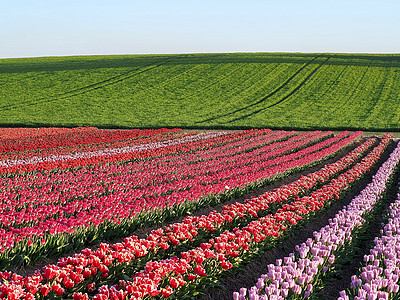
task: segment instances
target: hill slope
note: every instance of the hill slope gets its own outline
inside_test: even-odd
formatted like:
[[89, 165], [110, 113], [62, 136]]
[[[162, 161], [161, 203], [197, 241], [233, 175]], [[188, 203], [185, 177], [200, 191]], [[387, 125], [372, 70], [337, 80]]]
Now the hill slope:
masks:
[[29, 125], [34, 126], [74, 126], [89, 125], [103, 127], [174, 127], [234, 128], [241, 127], [302, 128], [383, 130], [400, 131], [400, 55], [309, 54], [267, 53], [247, 54], [198, 54], [176, 55], [107, 56], [6, 59], [0, 60], [0, 125], [5, 126]]

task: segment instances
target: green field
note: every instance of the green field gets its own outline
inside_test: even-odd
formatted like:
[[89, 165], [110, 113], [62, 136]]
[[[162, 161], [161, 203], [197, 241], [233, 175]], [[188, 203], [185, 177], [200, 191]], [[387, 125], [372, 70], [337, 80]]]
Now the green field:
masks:
[[102, 127], [171, 127], [194, 128], [241, 128], [258, 127], [308, 129], [358, 129], [374, 131], [400, 131], [400, 55], [311, 54], [264, 53], [246, 54], [203, 54], [61, 57], [10, 59], [0, 59], [0, 126], [81, 126], [88, 125]]

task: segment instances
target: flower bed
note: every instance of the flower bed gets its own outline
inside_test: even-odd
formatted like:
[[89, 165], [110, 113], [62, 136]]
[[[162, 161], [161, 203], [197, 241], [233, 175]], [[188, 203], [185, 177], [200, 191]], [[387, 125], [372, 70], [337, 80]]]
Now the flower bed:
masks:
[[[238, 265], [246, 256], [250, 256], [260, 248], [270, 243], [291, 226], [336, 198], [341, 193], [349, 187], [354, 180], [363, 176], [377, 160], [389, 142], [389, 139], [384, 139], [379, 146], [351, 169], [318, 190], [280, 209], [273, 215], [269, 215], [251, 222], [247, 226], [227, 231], [196, 248], [185, 252], [181, 252], [179, 256], [159, 261], [148, 262], [144, 270], [134, 275], [132, 281], [121, 281], [117, 284], [110, 286], [101, 286], [93, 299], [109, 299], [118, 294], [140, 298], [146, 295], [153, 295], [161, 294], [166, 297], [177, 291], [182, 292], [188, 286], [198, 283], [201, 277], [217, 277], [225, 270]], [[79, 299], [85, 295], [77, 293], [75, 297]]]
[[[155, 207], [163, 213], [161, 202], [170, 197], [182, 197], [166, 204], [175, 205], [183, 201], [200, 199], [207, 193], [214, 195], [234, 192], [246, 188], [250, 184], [257, 186], [294, 171], [303, 169], [327, 159], [359, 138], [360, 133], [343, 132], [335, 136], [330, 132], [311, 132], [303, 133], [263, 130], [256, 130], [231, 133], [206, 133], [182, 135], [172, 134], [172, 143], [161, 141], [159, 145], [145, 145], [112, 152], [98, 149], [94, 156], [77, 159], [76, 167], [72, 167], [73, 157], [51, 157], [52, 161], [22, 161], [7, 169], [7, 177], [3, 177], [3, 195], [9, 202], [3, 202], [2, 226], [0, 232], [8, 243], [2, 246], [8, 249], [1, 254], [5, 259], [14, 252], [19, 257], [30, 255], [40, 255], [45, 247], [68, 244], [69, 237], [79, 241], [91, 230], [95, 234], [113, 224], [109, 229], [123, 231], [139, 210], [130, 209], [129, 202], [123, 200], [146, 198], [146, 206], [157, 197], [161, 198]], [[67, 277], [63, 277], [66, 271], [54, 270], [49, 266], [42, 272], [24, 278], [15, 274], [8, 278], [6, 273], [2, 273], [3, 289], [18, 291], [30, 298], [29, 293], [55, 295], [64, 290], [70, 293], [78, 288], [84, 292], [88, 283], [93, 289], [93, 280], [112, 280], [120, 268], [137, 256], [136, 262], [144, 264], [151, 251], [153, 259], [160, 255], [169, 255], [179, 246], [193, 242], [193, 246], [204, 241], [199, 238], [208, 232], [218, 240], [218, 234], [229, 228], [244, 217], [249, 221], [268, 211], [268, 205], [256, 206], [256, 198], [245, 202], [245, 207], [257, 210], [245, 209], [239, 206], [233, 217], [225, 207], [221, 215], [212, 212], [207, 218], [192, 220], [188, 217], [185, 221], [165, 229], [164, 235], [159, 235], [160, 231], [155, 231], [146, 239], [127, 238], [124, 245], [130, 245], [132, 252], [124, 251], [120, 244], [110, 246], [102, 245], [96, 253], [101, 259], [93, 259], [94, 267], [70, 269]], [[328, 166], [314, 177], [305, 177], [290, 186], [294, 197], [303, 196], [324, 181], [341, 172], [350, 164], [361, 157], [375, 143], [372, 138], [335, 165]], [[66, 268], [74, 258], [60, 259], [57, 267]], [[187, 229], [190, 234], [185, 237], [178, 234], [191, 221], [194, 227]], [[159, 190], [155, 196], [154, 184], [164, 184], [166, 190]], [[154, 167], [165, 171], [153, 173], [153, 179], [146, 181]], [[83, 178], [84, 171], [95, 177], [92, 181]], [[33, 172], [19, 175], [12, 172], [21, 170]], [[79, 255], [95, 255], [85, 250]], [[43, 171], [53, 162], [49, 172]], [[58, 164], [67, 163], [57, 170]], [[129, 176], [121, 175], [128, 170]], [[94, 160], [85, 165], [89, 158]], [[142, 175], [143, 181], [136, 181]], [[226, 220], [221, 224], [221, 216]], [[13, 248], [13, 242], [19, 247]], [[93, 206], [98, 205], [97, 212]], [[42, 158], [50, 157], [42, 154]], [[134, 196], [135, 191], [141, 193]], [[106, 264], [102, 260], [107, 257]], [[110, 184], [105, 188], [105, 182]], [[53, 277], [55, 271], [57, 279]]]

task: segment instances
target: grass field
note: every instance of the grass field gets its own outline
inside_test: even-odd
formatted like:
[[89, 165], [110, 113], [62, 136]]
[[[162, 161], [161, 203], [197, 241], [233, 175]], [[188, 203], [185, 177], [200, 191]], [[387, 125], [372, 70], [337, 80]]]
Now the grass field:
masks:
[[307, 129], [359, 129], [373, 131], [400, 131], [400, 112], [398, 105], [400, 94], [400, 55], [312, 54], [255, 53], [251, 54], [205, 54], [63, 57], [11, 59], [0, 59], [0, 126], [78, 126], [123, 127], [242, 128], [257, 127]]

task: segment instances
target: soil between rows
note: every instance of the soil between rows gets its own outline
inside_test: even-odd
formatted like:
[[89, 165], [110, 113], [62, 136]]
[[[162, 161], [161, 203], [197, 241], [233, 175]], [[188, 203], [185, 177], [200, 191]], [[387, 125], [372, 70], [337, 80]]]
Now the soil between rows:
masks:
[[[191, 213], [191, 215], [197, 216], [206, 215], [213, 210], [220, 212], [224, 206], [237, 202], [241, 202], [254, 196], [258, 196], [277, 188], [283, 185], [288, 184], [300, 178], [300, 177], [316, 171], [328, 164], [333, 163], [350, 152], [365, 140], [365, 137], [363, 140], [352, 145], [342, 150], [333, 157], [305, 170], [287, 176], [261, 188], [245, 194], [241, 197], [233, 198], [223, 203], [213, 206], [204, 207]], [[42, 259], [32, 264], [15, 268], [12, 271], [20, 275], [25, 276], [33, 274], [36, 270], [41, 269], [45, 266], [51, 264], [56, 264], [60, 257], [70, 256], [80, 251], [85, 248], [97, 249], [99, 245], [89, 246], [85, 245], [83, 247], [69, 251], [60, 256]], [[138, 236], [140, 238], [146, 238], [152, 230], [178, 222], [182, 221], [186, 216], [181, 216], [181, 217], [156, 224], [152, 226], [140, 227], [134, 231], [130, 232], [129, 236], [134, 235]], [[124, 237], [120, 237], [115, 239], [105, 240], [101, 242], [112, 243], [117, 243], [123, 241]]]

